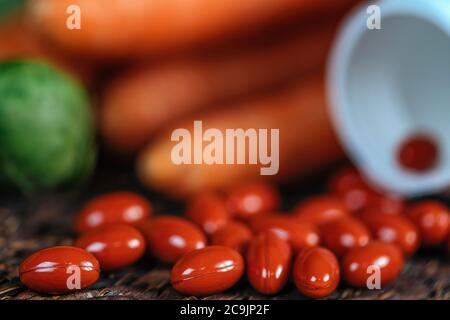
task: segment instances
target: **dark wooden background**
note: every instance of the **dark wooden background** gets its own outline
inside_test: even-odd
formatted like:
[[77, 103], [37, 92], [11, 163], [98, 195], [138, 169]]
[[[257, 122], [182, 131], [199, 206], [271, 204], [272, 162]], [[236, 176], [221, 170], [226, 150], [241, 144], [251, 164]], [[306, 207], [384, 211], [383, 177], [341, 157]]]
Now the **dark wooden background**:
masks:
[[[170, 267], [160, 264], [147, 255], [138, 264], [121, 271], [102, 275], [99, 281], [91, 288], [72, 294], [56, 296], [38, 294], [25, 288], [18, 279], [18, 265], [28, 255], [41, 248], [57, 245], [70, 245], [75, 236], [71, 228], [71, 223], [73, 216], [84, 201], [96, 195], [104, 192], [122, 190], [132, 190], [144, 193], [154, 203], [156, 212], [167, 214], [171, 213], [180, 214], [183, 208], [181, 204], [175, 203], [141, 188], [129, 170], [107, 168], [97, 173], [90, 183], [75, 191], [66, 191], [27, 198], [16, 193], [0, 193], [0, 299], [196, 299], [192, 297], [184, 297], [176, 293], [171, 287], [169, 281]], [[444, 247], [431, 251], [420, 252], [413, 258], [409, 260], [400, 278], [394, 283], [381, 290], [356, 290], [343, 285], [329, 299], [450, 299], [450, 258]], [[262, 296], [252, 289], [245, 278], [229, 292], [205, 298], [206, 299], [307, 299], [298, 293], [293, 284], [289, 283], [279, 295], [271, 297]], [[296, 201], [310, 194], [319, 192], [321, 188], [320, 178], [310, 182], [301, 188], [290, 187], [282, 191], [286, 209], [290, 208]]]

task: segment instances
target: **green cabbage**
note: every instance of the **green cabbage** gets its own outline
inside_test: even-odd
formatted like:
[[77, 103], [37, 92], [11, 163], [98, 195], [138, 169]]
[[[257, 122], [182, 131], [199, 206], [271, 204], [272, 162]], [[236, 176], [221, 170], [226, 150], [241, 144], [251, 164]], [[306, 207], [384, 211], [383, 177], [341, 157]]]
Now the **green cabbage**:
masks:
[[48, 64], [36, 61], [15, 61], [0, 64], [0, 171], [9, 180], [18, 187], [27, 192], [49, 189], [80, 180], [91, 172], [95, 161], [94, 133], [92, 112], [88, 96], [82, 85]]

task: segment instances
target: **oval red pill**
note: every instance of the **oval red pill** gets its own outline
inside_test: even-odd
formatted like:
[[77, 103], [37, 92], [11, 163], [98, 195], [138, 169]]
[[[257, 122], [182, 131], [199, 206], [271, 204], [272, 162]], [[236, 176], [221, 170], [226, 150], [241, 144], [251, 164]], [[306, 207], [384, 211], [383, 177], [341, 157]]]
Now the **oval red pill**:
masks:
[[355, 188], [361, 187], [366, 184], [365, 180], [364, 180], [359, 172], [353, 167], [344, 167], [336, 171], [331, 177], [328, 182], [328, 191], [335, 193], [344, 193]]
[[342, 265], [342, 273], [347, 283], [353, 286], [361, 288], [376, 288], [378, 283], [380, 288], [386, 284], [391, 282], [397, 278], [403, 269], [404, 263], [403, 253], [400, 248], [394, 245], [377, 241], [373, 241], [366, 246], [350, 250], [343, 260]]
[[340, 276], [340, 271], [339, 264], [334, 254], [330, 251], [324, 248], [317, 247], [307, 249], [301, 252], [296, 259], [293, 270], [293, 276], [295, 284], [299, 291], [306, 296], [314, 298], [322, 298], [328, 296], [334, 292], [339, 284]]
[[366, 207], [370, 201], [371, 195], [370, 189], [360, 173], [354, 167], [348, 167], [338, 170], [330, 179], [328, 185], [328, 189], [342, 198], [348, 210], [352, 212], [356, 212]]
[[412, 205], [407, 210], [407, 215], [420, 231], [422, 241], [425, 246], [437, 246], [445, 241], [450, 230], [450, 214], [448, 208], [445, 204], [432, 200], [428, 200], [426, 201], [422, 201]]
[[250, 284], [259, 292], [268, 295], [272, 295], [277, 293], [283, 289], [288, 279], [290, 270], [292, 251], [288, 242], [271, 233], [265, 233], [260, 235], [252, 240], [247, 251], [247, 273]]
[[184, 256], [173, 266], [171, 274], [171, 282], [174, 289], [181, 293], [186, 295], [205, 296], [222, 292], [230, 288], [239, 281], [244, 271], [244, 262], [242, 256], [236, 251], [230, 248], [221, 246], [211, 246], [206, 248], [195, 250], [190, 252]]
[[420, 244], [420, 235], [418, 229], [410, 220], [403, 216], [399, 215], [391, 215], [373, 212], [369, 214], [364, 215], [363, 220], [370, 230], [373, 237], [383, 242], [394, 244], [401, 248], [406, 255], [411, 255], [417, 250]]
[[58, 246], [41, 250], [33, 254], [27, 258], [20, 264], [19, 271], [20, 280], [26, 286], [31, 289], [39, 292], [55, 294], [64, 293], [82, 289], [88, 287], [96, 282], [99, 277], [100, 271], [99, 263], [93, 255], [80, 248], [65, 246]]
[[343, 201], [339, 197], [332, 195], [323, 195], [310, 198], [298, 204], [294, 211], [295, 217], [303, 221], [308, 221], [318, 226], [322, 224], [330, 222], [334, 220], [349, 216], [350, 214], [345, 205]]
[[401, 143], [398, 150], [398, 161], [401, 166], [406, 169], [417, 173], [421, 173], [432, 169], [436, 166], [439, 159], [439, 150], [436, 141], [430, 136], [423, 134], [417, 134], [410, 136]]
[[77, 240], [74, 245], [78, 247], [82, 248], [91, 253], [96, 257], [100, 264], [102, 270], [114, 270], [126, 267], [139, 260], [143, 254], [145, 249], [145, 240], [141, 232], [132, 226], [119, 224], [117, 225], [105, 225], [88, 231], [82, 234]]
[[88, 202], [76, 216], [74, 221], [75, 229], [78, 233], [80, 233], [99, 226], [107, 224], [113, 224], [120, 223], [136, 225], [149, 217], [152, 209], [150, 203], [143, 197], [137, 194], [130, 192], [114, 192], [99, 196]]
[[313, 224], [306, 221], [299, 221], [291, 216], [279, 214], [268, 214], [270, 215], [256, 216], [249, 220], [249, 224], [255, 234], [259, 234], [268, 232], [272, 232], [284, 240], [288, 241], [292, 247], [293, 251], [297, 253], [304, 249], [320, 245], [319, 244], [320, 240], [319, 230]]
[[202, 228], [207, 235], [211, 235], [230, 221], [230, 214], [227, 210], [224, 199], [217, 194], [210, 192], [203, 192], [193, 197], [189, 202], [187, 206], [186, 217]]
[[398, 214], [403, 213], [405, 206], [404, 200], [399, 196], [391, 194], [384, 194], [373, 189], [356, 169], [352, 168], [345, 168], [340, 170], [330, 179], [328, 189], [339, 196], [343, 201], [350, 212], [359, 212], [364, 209], [371, 208], [389, 214]]
[[343, 256], [350, 250], [356, 247], [362, 247], [367, 245], [370, 241], [371, 237], [369, 229], [360, 221], [351, 217], [346, 217], [322, 225], [320, 229], [322, 240], [322, 245], [330, 250], [339, 257]]
[[206, 237], [199, 227], [186, 219], [174, 216], [160, 216], [142, 225], [142, 230], [147, 241], [147, 247], [154, 257], [166, 263], [175, 263], [185, 254], [196, 249], [204, 248], [207, 244]]
[[251, 183], [235, 186], [230, 192], [226, 201], [227, 207], [233, 215], [234, 214], [237, 218], [246, 219], [255, 215], [276, 211], [280, 205], [280, 197], [277, 190], [272, 185], [261, 182]]
[[214, 245], [229, 247], [237, 251], [242, 254], [245, 252], [249, 243], [252, 238], [252, 232], [246, 225], [239, 222], [231, 222], [221, 228], [212, 235], [211, 244]]

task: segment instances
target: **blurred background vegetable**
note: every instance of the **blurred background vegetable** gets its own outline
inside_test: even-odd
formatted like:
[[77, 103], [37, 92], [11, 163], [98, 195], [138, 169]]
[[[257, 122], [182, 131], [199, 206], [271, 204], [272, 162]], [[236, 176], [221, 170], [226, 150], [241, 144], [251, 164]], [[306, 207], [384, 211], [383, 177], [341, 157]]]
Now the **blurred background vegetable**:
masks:
[[56, 187], [62, 184], [76, 181], [90, 173], [94, 165], [95, 153], [93, 142], [93, 122], [90, 103], [87, 94], [81, 85], [63, 73], [46, 64], [30, 61], [13, 61], [0, 64], [0, 171], [17, 186], [27, 192], [31, 192]]
[[[337, 1], [323, 0], [250, 0], [243, 1], [233, 0], [192, 0], [188, 1], [172, 0], [134, 1], [102, 0], [35, 0], [30, 2], [29, 16], [34, 22], [36, 27], [45, 37], [58, 45], [78, 54], [106, 58], [127, 58], [197, 47], [239, 38], [245, 35], [255, 35], [259, 32], [266, 31], [271, 27], [315, 14], [330, 12], [356, 2], [358, 0], [341, 0]], [[66, 27], [67, 7], [77, 5], [82, 11], [82, 27], [74, 32]]]
[[5, 17], [13, 12], [18, 10], [24, 5], [26, 0], [0, 0], [0, 19], [4, 18]]
[[[320, 72], [299, 80], [284, 90], [278, 90], [274, 93], [245, 101], [224, 108], [216, 112], [210, 111], [200, 116], [186, 119], [171, 126], [152, 144], [142, 152], [138, 160], [138, 173], [143, 183], [150, 187], [174, 196], [186, 196], [205, 188], [226, 189], [231, 187], [242, 181], [261, 179], [272, 179], [278, 182], [287, 182], [299, 177], [308, 175], [341, 159], [343, 155], [333, 131], [327, 112], [324, 84]], [[280, 171], [277, 175], [260, 177], [259, 166], [251, 165], [234, 165], [218, 164], [186, 165], [176, 166], [171, 159], [171, 151], [173, 144], [170, 139], [170, 132], [176, 128], [187, 128], [193, 135], [193, 123], [194, 119], [202, 119], [204, 128], [215, 128], [219, 130], [225, 135], [225, 130], [229, 128], [280, 128], [279, 148], [280, 152]], [[248, 143], [245, 148], [248, 155]]]
[[187, 58], [157, 65], [144, 66], [140, 65], [136, 68], [112, 79], [104, 92], [100, 112], [101, 134], [108, 146], [118, 153], [132, 154], [144, 147], [164, 124], [169, 123], [181, 117], [207, 109], [216, 109], [225, 102], [242, 99], [250, 95], [258, 95], [263, 91], [288, 83], [298, 76], [321, 66], [325, 63], [338, 23], [338, 16], [327, 16], [327, 21], [322, 25], [305, 24], [288, 33], [270, 37], [262, 43], [243, 46], [201, 57]]
[[94, 76], [94, 67], [92, 63], [60, 51], [53, 46], [47, 43], [38, 37], [23, 15], [19, 10], [18, 5], [15, 10], [9, 11], [5, 11], [3, 16], [0, 15], [0, 61], [4, 60], [20, 58], [35, 58], [49, 62], [70, 73], [76, 77], [82, 80], [87, 84], [92, 84]]
[[[361, 227], [362, 221], [347, 220], [351, 213], [355, 219], [370, 220], [365, 216], [386, 214], [380, 228], [392, 223], [398, 216], [410, 210], [408, 200], [380, 190], [356, 167], [345, 167], [328, 181], [328, 191], [321, 181], [347, 158], [332, 126], [326, 90], [325, 75], [330, 51], [344, 18], [360, 0], [0, 0], [0, 222], [0, 242], [5, 250], [0, 250], [0, 299], [12, 297], [19, 299], [56, 298], [33, 293], [18, 284], [16, 268], [21, 258], [39, 248], [69, 243], [82, 229], [80, 223], [92, 227], [113, 221], [132, 224], [146, 235], [148, 248], [153, 257], [118, 273], [104, 274], [96, 287], [65, 296], [69, 299], [160, 298], [181, 298], [169, 285], [170, 273], [158, 260], [172, 263], [191, 250], [213, 243], [230, 245], [244, 253], [253, 235], [271, 230], [290, 243], [296, 253], [303, 246], [324, 245], [339, 255], [344, 255], [335, 244], [319, 240], [326, 226], [362, 236], [363, 244], [356, 240], [343, 251], [365, 245], [369, 237], [383, 237]], [[204, 131], [214, 127], [219, 137], [230, 129], [279, 130], [279, 171], [274, 176], [262, 176], [260, 169], [273, 164], [174, 164], [171, 157], [175, 142], [170, 139], [174, 129], [185, 129], [192, 135], [195, 120], [201, 120]], [[399, 281], [383, 291], [366, 292], [341, 286], [331, 298], [411, 298], [415, 295], [438, 299], [448, 293], [441, 289], [448, 285], [447, 262], [436, 272], [439, 261], [414, 256]], [[439, 228], [440, 238], [432, 245], [441, 245], [449, 239], [448, 201], [431, 211], [427, 207], [416, 215], [439, 215], [429, 230]], [[263, 297], [246, 288], [244, 282], [222, 297], [248, 300]], [[248, 161], [251, 140], [258, 143], [259, 162], [262, 153], [273, 154], [270, 142], [265, 151], [258, 138], [245, 137], [245, 154]], [[80, 28], [68, 28], [68, 20], [78, 7]], [[354, 92], [371, 91], [373, 87], [349, 77], [351, 82], [361, 83]], [[365, 98], [357, 101], [359, 113], [369, 115]], [[365, 55], [360, 55], [356, 69], [365, 74]], [[387, 75], [389, 87], [391, 73], [385, 71], [394, 65], [387, 64], [375, 71]], [[298, 297], [287, 288], [274, 298]], [[417, 39], [405, 37], [413, 40], [396, 43], [396, 47], [407, 47]], [[120, 230], [114, 227], [113, 237], [105, 236], [115, 244]], [[413, 253], [419, 244], [416, 240], [404, 252]], [[396, 94], [397, 87], [374, 90]], [[386, 126], [385, 116], [373, 120]], [[373, 34], [386, 35], [387, 28]], [[377, 99], [372, 99], [374, 107], [381, 105]], [[339, 217], [347, 219], [342, 225], [337, 221]], [[231, 150], [226, 146], [219, 157]], [[360, 12], [366, 14], [367, 1]], [[397, 32], [401, 39], [406, 28]], [[83, 181], [82, 188], [72, 188]], [[69, 223], [75, 214], [75, 225]], [[375, 259], [383, 250], [373, 253]]]
[[[174, 166], [169, 161], [171, 142], [167, 132], [173, 128], [187, 124], [193, 119], [204, 120], [209, 127], [228, 128], [281, 128], [281, 156], [280, 173], [273, 179], [278, 182], [288, 182], [322, 170], [343, 157], [329, 120], [321, 74], [337, 29], [343, 17], [358, 0], [329, 1], [325, 0], [249, 0], [244, 2], [212, 0], [178, 1], [50, 0], [17, 1], [0, 24], [0, 61], [22, 58], [31, 58], [46, 62], [83, 81], [89, 92], [98, 119], [100, 142], [105, 155], [101, 167], [118, 158], [139, 159], [136, 165], [139, 177], [145, 186], [171, 196], [185, 196], [204, 188], [225, 189], [242, 180], [260, 178], [257, 166]], [[92, 139], [91, 115], [68, 116], [71, 120], [46, 114], [50, 111], [37, 103], [30, 112], [43, 116], [26, 118], [32, 126], [45, 119], [39, 126], [47, 131], [48, 141], [40, 140], [42, 150], [55, 147], [51, 141], [62, 134], [55, 129], [78, 122], [79, 140], [64, 144], [66, 160], [53, 155], [54, 162], [64, 167], [52, 166], [56, 174], [38, 178], [44, 170], [43, 152], [26, 151], [31, 163], [41, 163], [35, 166], [17, 165], [22, 153], [16, 153], [13, 144], [19, 149], [25, 146], [6, 138], [0, 148], [14, 160], [8, 160], [8, 177], [25, 189], [39, 189], [57, 186], [77, 175], [74, 164], [66, 158], [82, 162], [94, 151], [80, 141]], [[58, 86], [49, 80], [50, 87], [43, 88], [40, 93], [55, 104], [71, 108], [70, 104], [79, 104], [83, 114], [87, 102], [73, 91], [65, 97], [53, 91]], [[81, 29], [70, 30], [67, 26], [69, 5], [79, 5]], [[37, 72], [35, 88], [46, 83], [46, 75]], [[21, 93], [23, 111], [30, 102], [26, 90]], [[18, 10], [20, 4], [25, 5], [25, 10]], [[4, 130], [11, 130], [3, 124]]]

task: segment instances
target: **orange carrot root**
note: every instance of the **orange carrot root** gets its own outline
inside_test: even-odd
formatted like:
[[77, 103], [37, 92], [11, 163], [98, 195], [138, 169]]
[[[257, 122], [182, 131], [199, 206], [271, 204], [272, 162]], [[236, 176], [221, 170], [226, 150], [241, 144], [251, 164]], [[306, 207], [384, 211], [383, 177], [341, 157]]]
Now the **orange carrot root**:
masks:
[[133, 154], [145, 145], [160, 127], [180, 117], [240, 96], [257, 92], [282, 83], [293, 77], [324, 64], [336, 29], [336, 21], [311, 32], [301, 32], [285, 39], [274, 41], [268, 45], [253, 46], [244, 51], [236, 50], [202, 59], [192, 59], [169, 63], [164, 65], [143, 67], [119, 76], [106, 88], [102, 103], [100, 121], [102, 135], [109, 148], [122, 154]]
[[[218, 128], [225, 136], [225, 129], [241, 128], [245, 129], [252, 128], [280, 129], [279, 137], [280, 169], [277, 175], [263, 177], [278, 182], [284, 182], [296, 177], [308, 175], [328, 164], [340, 159], [343, 154], [332, 129], [328, 114], [323, 81], [320, 77], [316, 76], [312, 78], [300, 81], [288, 89], [275, 95], [232, 105], [227, 109], [206, 113], [202, 116], [198, 116], [194, 120], [202, 120], [204, 128]], [[203, 189], [226, 189], [239, 182], [243, 181], [261, 179], [259, 165], [209, 165], [205, 164], [197, 165], [176, 165], [172, 162], [171, 153], [176, 143], [171, 141], [171, 130], [170, 129], [140, 154], [137, 164], [138, 175], [143, 183], [147, 186], [175, 197], [184, 197]], [[193, 118], [179, 123], [171, 128], [185, 128], [193, 132]]]
[[[85, 55], [100, 57], [127, 57], [189, 47], [238, 36], [243, 33], [250, 33], [280, 22], [301, 18], [313, 13], [337, 10], [359, 0], [191, 0], [129, 0], [125, 1], [111, 0], [32, 0], [29, 6], [30, 17], [36, 24], [36, 28], [53, 41], [63, 47]], [[67, 12], [69, 7], [75, 5], [81, 10], [80, 29], [70, 30], [66, 25], [70, 16]]]

